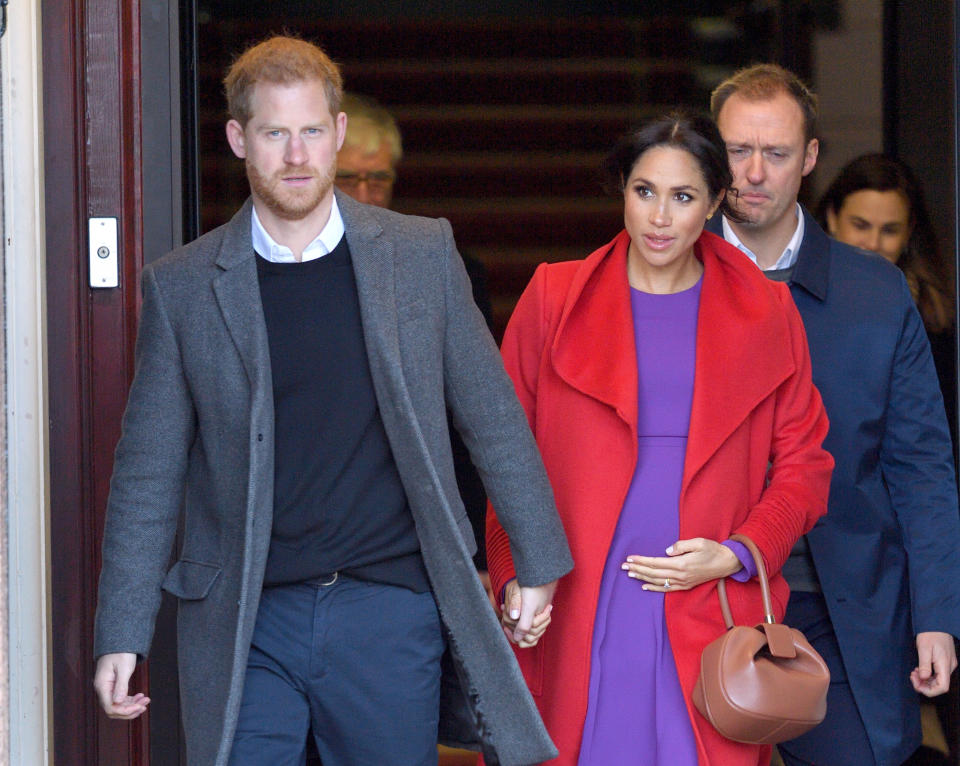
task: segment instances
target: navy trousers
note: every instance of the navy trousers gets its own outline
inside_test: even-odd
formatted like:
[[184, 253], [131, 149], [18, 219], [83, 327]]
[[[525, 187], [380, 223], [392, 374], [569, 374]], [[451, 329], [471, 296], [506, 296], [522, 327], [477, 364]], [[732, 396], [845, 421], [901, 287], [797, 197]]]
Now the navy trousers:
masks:
[[238, 724], [229, 761], [230, 766], [304, 766], [308, 731], [312, 728], [323, 766], [436, 766], [441, 659], [445, 646], [439, 615], [431, 592], [418, 594], [405, 588], [351, 579], [341, 575], [328, 585], [302, 583], [265, 589], [262, 593], [248, 663]]
[[836, 638], [823, 597], [818, 593], [792, 592], [784, 620], [787, 625], [799, 629], [825, 660], [831, 675], [827, 701], [827, 716], [820, 725], [798, 738], [778, 745], [778, 751], [786, 766], [873, 766], [875, 761], [866, 731], [852, 695]]

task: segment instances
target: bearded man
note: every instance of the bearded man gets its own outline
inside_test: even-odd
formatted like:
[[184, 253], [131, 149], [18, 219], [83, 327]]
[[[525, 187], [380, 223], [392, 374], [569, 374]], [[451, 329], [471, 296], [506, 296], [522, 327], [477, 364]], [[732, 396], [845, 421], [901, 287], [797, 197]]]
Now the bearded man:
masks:
[[[178, 651], [188, 764], [208, 766], [302, 763], [309, 729], [325, 764], [437, 764], [437, 736], [462, 740], [480, 732], [487, 763], [537, 763], [555, 755], [471, 563], [475, 543], [454, 477], [446, 412], [448, 408], [510, 535], [524, 597], [513, 641], [533, 646], [547, 625], [555, 580], [571, 568], [570, 556], [538, 452], [490, 334], [471, 297], [470, 285], [447, 222], [406, 216], [355, 202], [332, 188], [346, 127], [340, 72], [321, 49], [301, 40], [278, 36], [253, 47], [236, 59], [225, 80], [230, 119], [225, 128], [232, 151], [245, 162], [252, 195], [230, 222], [145, 268], [135, 374], [116, 457], [107, 512], [96, 628], [96, 691], [108, 716], [130, 720], [144, 713], [150, 699], [128, 688], [135, 663], [148, 655], [162, 588], [178, 597]], [[449, 728], [446, 713], [466, 710], [466, 729]], [[177, 561], [167, 566], [179, 523], [184, 526]]]

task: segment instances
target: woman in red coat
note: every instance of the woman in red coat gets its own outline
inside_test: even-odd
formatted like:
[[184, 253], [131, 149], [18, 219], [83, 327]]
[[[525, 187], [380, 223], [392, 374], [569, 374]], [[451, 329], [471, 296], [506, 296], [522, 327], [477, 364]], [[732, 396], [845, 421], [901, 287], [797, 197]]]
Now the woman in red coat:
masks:
[[[829, 425], [813, 382], [803, 327], [786, 285], [771, 282], [738, 250], [703, 230], [704, 221], [722, 206], [731, 181], [724, 145], [712, 121], [672, 114], [622, 139], [608, 161], [609, 174], [624, 195], [625, 231], [584, 260], [540, 266], [520, 300], [504, 337], [503, 356], [542, 453], [574, 556], [576, 568], [558, 585], [551, 612], [542, 613], [518, 650], [518, 660], [560, 755], [551, 765], [735, 766], [768, 762], [770, 749], [727, 741], [694, 709], [691, 699], [703, 647], [725, 630], [714, 585], [719, 577], [733, 576], [728, 592], [736, 621], [750, 625], [763, 621], [759, 589], [747, 551], [728, 539], [733, 532], [749, 536], [762, 550], [780, 616], [789, 594], [779, 571], [796, 540], [825, 512], [832, 458], [820, 447]], [[488, 562], [495, 592], [505, 594], [504, 626], [511, 637], [518, 596], [507, 536], [493, 512], [488, 518]]]

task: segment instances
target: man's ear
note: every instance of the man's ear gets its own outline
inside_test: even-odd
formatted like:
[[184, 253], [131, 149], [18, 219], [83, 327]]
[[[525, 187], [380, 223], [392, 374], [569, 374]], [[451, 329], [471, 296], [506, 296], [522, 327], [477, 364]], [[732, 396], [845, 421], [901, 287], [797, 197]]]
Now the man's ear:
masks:
[[231, 118], [226, 125], [226, 134], [228, 142], [235, 156], [242, 159], [246, 158], [245, 139], [244, 129], [237, 120]]
[[812, 171], [816, 164], [818, 156], [819, 146], [818, 139], [814, 138], [808, 142], [805, 151], [802, 176], [806, 176]]
[[335, 121], [337, 140], [337, 152], [341, 149], [345, 138], [348, 116], [344, 111], [337, 114]]

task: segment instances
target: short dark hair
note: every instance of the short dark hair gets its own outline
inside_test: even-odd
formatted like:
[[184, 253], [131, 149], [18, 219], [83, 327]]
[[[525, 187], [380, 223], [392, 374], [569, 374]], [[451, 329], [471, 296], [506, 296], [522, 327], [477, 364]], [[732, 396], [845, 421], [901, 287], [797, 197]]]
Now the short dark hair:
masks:
[[826, 228], [828, 210], [838, 215], [847, 198], [856, 192], [866, 190], [900, 192], [907, 202], [911, 227], [910, 237], [897, 264], [905, 274], [926, 326], [933, 331], [942, 331], [953, 324], [953, 270], [950, 262], [939, 247], [926, 205], [922, 188], [910, 168], [902, 162], [882, 154], [873, 153], [858, 156], [842, 168], [822, 197], [817, 208], [817, 217]]
[[800, 108], [803, 115], [805, 144], [817, 135], [818, 103], [817, 95], [792, 72], [776, 64], [764, 63], [741, 69], [719, 84], [712, 92], [710, 102], [711, 113], [716, 121], [723, 106], [731, 95], [737, 94], [749, 101], [766, 101], [774, 98], [782, 92], [793, 98]]
[[[706, 115], [684, 111], [674, 111], [654, 119], [621, 137], [606, 158], [604, 165], [605, 185], [608, 191], [622, 193], [636, 162], [649, 149], [662, 146], [681, 149], [687, 152], [695, 159], [705, 181], [711, 200], [716, 200], [722, 193], [731, 191], [733, 178], [729, 166], [726, 148], [715, 122]], [[742, 221], [742, 216], [729, 204], [730, 193], [723, 197], [720, 208], [723, 214], [735, 221]]]

